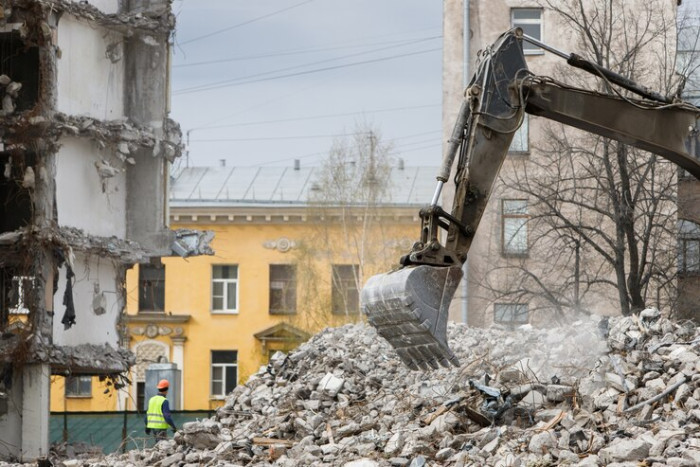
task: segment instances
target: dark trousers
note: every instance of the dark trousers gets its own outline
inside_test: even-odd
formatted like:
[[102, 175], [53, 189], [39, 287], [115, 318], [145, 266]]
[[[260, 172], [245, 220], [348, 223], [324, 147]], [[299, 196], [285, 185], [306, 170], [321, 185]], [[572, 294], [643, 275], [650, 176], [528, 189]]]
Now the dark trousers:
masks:
[[167, 439], [167, 429], [151, 429], [151, 433], [152, 433], [156, 441], [164, 440]]

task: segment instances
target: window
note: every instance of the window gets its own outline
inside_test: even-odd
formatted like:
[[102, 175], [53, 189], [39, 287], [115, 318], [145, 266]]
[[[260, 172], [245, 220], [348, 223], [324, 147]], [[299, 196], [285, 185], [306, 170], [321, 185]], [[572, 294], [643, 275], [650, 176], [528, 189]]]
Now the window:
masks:
[[224, 397], [236, 388], [238, 375], [237, 355], [237, 351], [233, 350], [211, 350], [211, 396], [217, 398]]
[[92, 380], [92, 376], [78, 376], [74, 377], [65, 377], [65, 396], [70, 397], [92, 397], [92, 390], [91, 386]]
[[679, 235], [678, 268], [680, 273], [700, 273], [700, 225], [691, 221], [685, 220], [679, 220]]
[[502, 200], [502, 253], [505, 255], [513, 255], [522, 256], [527, 254], [528, 250], [527, 228], [528, 214], [528, 205], [527, 200]]
[[160, 312], [164, 312], [165, 280], [165, 267], [162, 265], [140, 264], [139, 267], [139, 311]]
[[523, 154], [529, 152], [529, 115], [523, 112], [523, 120], [521, 125], [515, 133], [509, 149], [509, 153], [518, 153]]
[[270, 289], [269, 300], [270, 298], [269, 311], [270, 314], [292, 314], [296, 313], [296, 268], [292, 265], [270, 265]]
[[528, 304], [510, 303], [496, 303], [494, 306], [494, 320], [496, 323], [509, 324], [527, 324], [529, 319], [528, 314]]
[[[518, 27], [522, 29], [525, 34], [542, 42], [542, 9], [536, 8], [515, 8], [511, 10], [511, 23], [513, 28]], [[525, 55], [543, 54], [543, 49], [526, 41], [523, 41], [523, 51]]]
[[359, 313], [359, 294], [358, 287], [359, 269], [357, 265], [332, 265], [332, 312], [335, 314], [355, 314]]
[[238, 265], [217, 265], [213, 266], [212, 277], [212, 312], [238, 313]]
[[136, 410], [147, 410], [145, 395], [145, 381], [138, 381], [136, 384]]

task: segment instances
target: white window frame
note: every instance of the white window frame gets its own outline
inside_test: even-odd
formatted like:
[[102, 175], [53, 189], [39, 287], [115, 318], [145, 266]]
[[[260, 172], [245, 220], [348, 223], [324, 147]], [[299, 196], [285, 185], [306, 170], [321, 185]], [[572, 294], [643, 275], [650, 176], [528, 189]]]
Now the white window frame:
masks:
[[[496, 323], [510, 325], [521, 325], [529, 323], [529, 308], [527, 303], [494, 303], [494, 322]], [[524, 315], [527, 318], [524, 320], [516, 320], [515, 317]], [[512, 319], [498, 319], [499, 314], [504, 317], [508, 316]], [[502, 313], [499, 313], [499, 308], [501, 309]]]
[[[527, 223], [529, 219], [528, 208], [528, 202], [524, 199], [502, 199], [501, 214], [501, 251], [503, 256], [512, 257], [522, 257], [527, 256], [529, 251]], [[519, 248], [514, 245], [520, 245], [519, 241], [513, 245], [513, 240], [521, 235], [524, 236], [524, 248]], [[524, 210], [508, 206], [509, 203], [519, 203], [524, 203]], [[515, 224], [515, 232], [508, 238], [509, 230], [508, 226], [511, 222]]]
[[[544, 43], [543, 24], [543, 9], [535, 7], [529, 8], [519, 8], [511, 8], [510, 16], [511, 18], [511, 25], [513, 28], [518, 27], [534, 25], [539, 25], [539, 38], [534, 37]], [[523, 44], [523, 51], [524, 55], [540, 55], [544, 54], [544, 50], [541, 48], [524, 41]], [[516, 12], [520, 12], [523, 11], [539, 11], [539, 18], [526, 18], [516, 19], [515, 16]], [[527, 30], [523, 31], [527, 34]]]
[[[235, 264], [216, 264], [212, 265], [211, 274], [211, 314], [239, 314], [239, 267]], [[236, 278], [215, 278], [215, 269], [220, 267], [235, 267], [236, 271]], [[236, 296], [234, 308], [226, 308], [228, 301], [228, 285], [235, 284], [235, 292]], [[215, 298], [221, 298], [223, 308], [215, 308]], [[216, 284], [221, 284], [222, 290], [222, 295], [215, 295]]]
[[[233, 383], [233, 389], [238, 385], [238, 352], [235, 350], [211, 350], [210, 355], [210, 399], [222, 399], [226, 397], [228, 393], [226, 391], [227, 382], [226, 377], [226, 368], [235, 368], [235, 379]], [[214, 363], [214, 352], [236, 352], [236, 360], [232, 363]], [[214, 393], [214, 383], [221, 383], [221, 393]], [[215, 379], [214, 373], [216, 368], [221, 370], [221, 379]]]

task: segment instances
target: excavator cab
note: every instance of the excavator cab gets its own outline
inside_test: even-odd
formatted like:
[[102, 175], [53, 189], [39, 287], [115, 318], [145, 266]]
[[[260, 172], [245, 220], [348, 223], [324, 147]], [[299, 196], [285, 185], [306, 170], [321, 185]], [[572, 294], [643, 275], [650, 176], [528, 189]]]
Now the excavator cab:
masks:
[[[520, 28], [505, 33], [483, 53], [476, 72], [467, 89], [437, 177], [437, 187], [430, 205], [420, 210], [421, 224], [420, 238], [409, 253], [401, 258], [399, 268], [391, 272], [371, 277], [361, 292], [361, 307], [369, 322], [396, 350], [402, 361], [411, 369], [434, 369], [460, 364], [447, 342], [447, 326], [450, 304], [463, 275], [461, 269], [486, 206], [494, 183], [515, 133], [522, 123], [524, 112], [544, 117], [656, 153], [677, 164], [700, 179], [700, 161], [695, 154], [689, 154], [686, 142], [696, 137], [700, 109], [690, 104], [673, 100], [638, 85], [627, 78], [573, 54], [568, 55], [524, 35]], [[566, 59], [569, 64], [641, 96], [644, 100], [636, 100], [570, 87], [549, 78], [535, 76], [528, 71], [522, 48], [524, 39]], [[454, 165], [455, 192], [451, 212], [447, 212], [438, 205], [443, 185], [450, 177]]]

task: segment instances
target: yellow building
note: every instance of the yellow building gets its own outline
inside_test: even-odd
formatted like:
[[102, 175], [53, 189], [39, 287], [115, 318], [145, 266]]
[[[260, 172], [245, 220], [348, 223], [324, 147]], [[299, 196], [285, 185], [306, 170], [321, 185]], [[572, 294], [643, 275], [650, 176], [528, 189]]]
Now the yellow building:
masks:
[[383, 192], [377, 205], [368, 201], [337, 202], [327, 199], [320, 168], [300, 168], [297, 163], [294, 168], [184, 168], [172, 178], [170, 210], [171, 229], [211, 230], [215, 235], [212, 245], [215, 255], [185, 258], [165, 257], [157, 264], [138, 265], [128, 272], [124, 344], [137, 356], [137, 364], [131, 371], [129, 388], [104, 394], [105, 384], [93, 379], [91, 396], [77, 394], [64, 398], [63, 380], [53, 384], [52, 410], [106, 410], [143, 408], [145, 393], [145, 370], [151, 363], [172, 362], [180, 371], [178, 401], [171, 401], [176, 409], [203, 410], [221, 406], [225, 395], [259, 369], [276, 350], [289, 351], [325, 327], [362, 319], [359, 310], [359, 291], [366, 278], [393, 266], [419, 236], [419, 208], [429, 203], [433, 193], [437, 168], [394, 168], [379, 189]]

